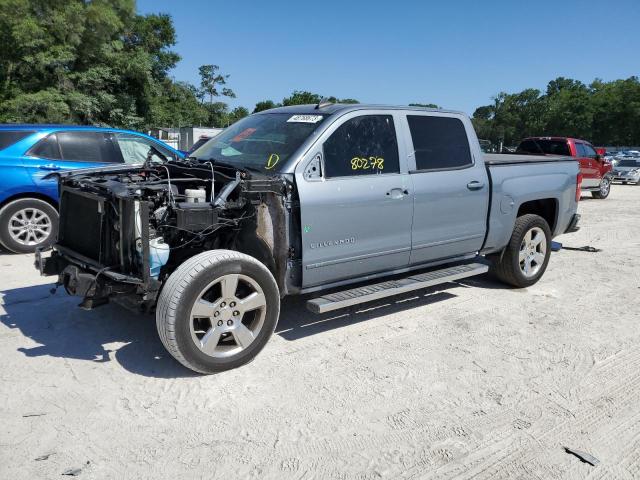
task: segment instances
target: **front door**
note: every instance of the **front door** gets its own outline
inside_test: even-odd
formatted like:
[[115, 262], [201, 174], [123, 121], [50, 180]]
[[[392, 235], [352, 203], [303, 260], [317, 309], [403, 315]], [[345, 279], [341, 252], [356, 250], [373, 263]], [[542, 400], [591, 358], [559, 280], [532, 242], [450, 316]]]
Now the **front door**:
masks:
[[[582, 182], [582, 187], [597, 187], [600, 182], [598, 165], [596, 164], [595, 155], [595, 150], [581, 142], [575, 142], [576, 152], [578, 159], [581, 173], [583, 177]], [[589, 154], [589, 150], [593, 151], [594, 157], [593, 159]]]
[[413, 202], [405, 159], [407, 154], [397, 140], [397, 116], [388, 112], [369, 112], [365, 114], [353, 112], [341, 118], [327, 129], [296, 170], [296, 181], [300, 198], [301, 212], [303, 287], [309, 287], [362, 277], [371, 274], [407, 267], [410, 255]]
[[414, 213], [413, 217], [411, 265], [417, 265], [475, 253], [481, 248], [484, 240], [490, 187], [483, 162], [473, 159], [483, 154], [477, 149], [473, 152], [469, 146], [478, 144], [470, 124], [465, 127], [461, 117], [449, 114], [423, 113], [418, 112], [406, 116], [412, 149], [409, 165], [414, 194]]

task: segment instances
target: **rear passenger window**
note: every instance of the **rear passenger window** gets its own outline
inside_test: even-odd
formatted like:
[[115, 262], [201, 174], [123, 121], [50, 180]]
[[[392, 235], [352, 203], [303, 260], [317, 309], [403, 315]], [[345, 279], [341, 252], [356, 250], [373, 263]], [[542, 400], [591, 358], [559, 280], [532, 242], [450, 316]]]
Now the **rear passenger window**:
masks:
[[75, 132], [59, 132], [57, 135], [63, 160], [74, 161], [79, 161], [97, 163], [122, 163], [122, 158], [115, 149], [108, 134], [96, 132], [73, 131]]
[[415, 151], [416, 165], [417, 170], [436, 170], [462, 168], [473, 164], [467, 136], [463, 123], [457, 118], [417, 115], [408, 115], [407, 117]]
[[0, 131], [0, 150], [3, 150], [32, 134], [36, 132], [32, 131]]
[[335, 131], [324, 144], [325, 174], [327, 178], [389, 173], [399, 173], [399, 158], [397, 141], [393, 119], [392, 115], [365, 115], [348, 120]]
[[59, 160], [61, 158], [57, 140], [56, 134], [51, 134], [40, 141], [26, 154], [29, 155], [40, 158], [45, 159]]

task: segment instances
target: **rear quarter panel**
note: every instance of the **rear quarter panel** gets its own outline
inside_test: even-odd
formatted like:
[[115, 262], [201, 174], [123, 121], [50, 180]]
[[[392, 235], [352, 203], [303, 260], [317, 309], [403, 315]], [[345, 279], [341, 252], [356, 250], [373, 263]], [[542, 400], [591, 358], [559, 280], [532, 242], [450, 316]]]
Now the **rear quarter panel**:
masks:
[[520, 206], [529, 201], [544, 199], [553, 199], [556, 203], [556, 218], [555, 225], [550, 225], [553, 237], [564, 233], [577, 209], [577, 203], [575, 199], [576, 179], [579, 170], [578, 161], [560, 161], [554, 162], [523, 164], [489, 165], [488, 168], [492, 184], [492, 195], [489, 216], [489, 229], [483, 253], [491, 253], [501, 250], [509, 242]]

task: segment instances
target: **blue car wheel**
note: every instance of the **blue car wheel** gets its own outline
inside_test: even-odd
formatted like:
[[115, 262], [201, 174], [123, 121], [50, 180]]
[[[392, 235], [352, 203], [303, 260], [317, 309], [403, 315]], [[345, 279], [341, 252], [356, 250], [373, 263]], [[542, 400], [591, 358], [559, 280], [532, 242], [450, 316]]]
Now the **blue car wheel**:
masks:
[[33, 253], [37, 247], [47, 247], [56, 241], [58, 229], [58, 214], [54, 207], [43, 200], [28, 198], [11, 201], [0, 210], [0, 243], [6, 249], [15, 253]]

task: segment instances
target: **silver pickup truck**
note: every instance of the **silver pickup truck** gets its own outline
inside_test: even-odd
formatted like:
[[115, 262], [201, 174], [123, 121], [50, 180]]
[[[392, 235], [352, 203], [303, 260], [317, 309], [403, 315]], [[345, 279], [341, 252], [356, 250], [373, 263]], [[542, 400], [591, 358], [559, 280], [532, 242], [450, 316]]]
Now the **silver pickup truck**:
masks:
[[83, 170], [60, 175], [60, 236], [49, 257], [37, 252], [36, 265], [44, 275], [55, 275], [69, 294], [83, 296], [82, 307], [88, 309], [112, 301], [155, 313], [159, 335], [165, 347], [180, 363], [197, 372], [211, 373], [237, 367], [251, 360], [266, 344], [278, 322], [281, 297], [309, 293], [308, 309], [321, 313], [491, 271], [506, 284], [520, 288], [534, 284], [543, 274], [549, 261], [552, 237], [578, 229], [577, 201], [580, 193], [579, 166], [573, 158], [483, 154], [469, 118], [458, 112], [401, 107], [321, 104], [274, 109], [247, 117], [197, 149], [187, 161], [169, 158], [151, 147], [144, 165]]

